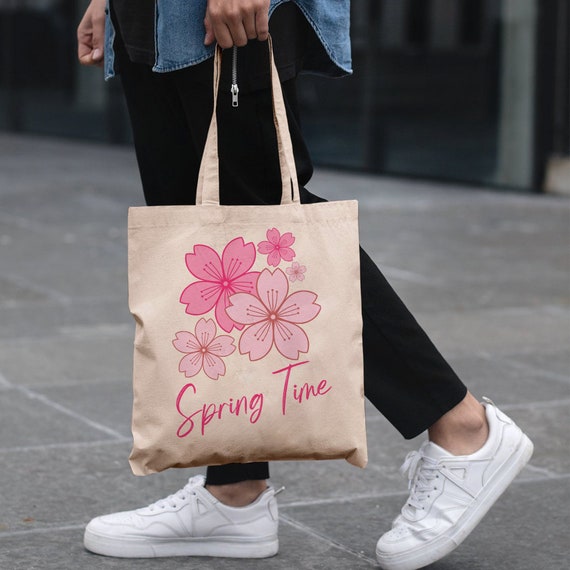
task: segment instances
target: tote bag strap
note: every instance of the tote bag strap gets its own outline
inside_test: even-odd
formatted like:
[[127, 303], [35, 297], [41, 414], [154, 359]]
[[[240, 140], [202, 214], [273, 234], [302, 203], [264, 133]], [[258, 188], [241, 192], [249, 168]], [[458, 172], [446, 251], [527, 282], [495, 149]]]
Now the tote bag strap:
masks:
[[[273, 119], [276, 130], [282, 186], [282, 193], [281, 204], [300, 203], [299, 189], [292, 145], [281, 87], [278, 74], [274, 61], [271, 37], [268, 42], [269, 48], [270, 70], [272, 88], [273, 110]], [[213, 81], [214, 93], [214, 109], [202, 158], [198, 180], [196, 195], [196, 205], [219, 205], [219, 167], [217, 117], [216, 112], [221, 71], [222, 50], [218, 45], [215, 52]], [[242, 142], [247, 145], [247, 140]]]

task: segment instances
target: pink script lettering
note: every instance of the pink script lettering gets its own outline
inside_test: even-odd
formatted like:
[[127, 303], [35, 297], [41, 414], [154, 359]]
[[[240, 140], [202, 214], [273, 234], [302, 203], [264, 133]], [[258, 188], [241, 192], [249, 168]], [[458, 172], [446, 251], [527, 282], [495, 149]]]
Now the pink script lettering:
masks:
[[282, 395], [282, 414], [286, 415], [287, 401], [290, 396], [300, 404], [312, 397], [322, 396], [328, 393], [332, 388], [328, 383], [326, 379], [322, 379], [316, 386], [307, 382], [301, 385], [293, 384], [293, 388], [290, 392], [289, 387], [292, 369], [308, 363], [310, 361], [305, 361], [293, 364], [290, 364], [286, 367], [273, 372], [273, 374], [279, 374], [285, 372]]
[[184, 419], [177, 431], [177, 437], [183, 438], [191, 434], [194, 429], [197, 421], [199, 423], [201, 434], [204, 435], [206, 427], [211, 421], [215, 419], [219, 420], [228, 415], [240, 416], [240, 414], [248, 415], [250, 423], [255, 424], [260, 418], [263, 408], [264, 396], [260, 393], [255, 393], [249, 398], [245, 395], [238, 398], [229, 398], [228, 402], [212, 403], [205, 403], [195, 411], [189, 414], [183, 411], [184, 405], [192, 396], [197, 394], [197, 390], [194, 384], [190, 383], [184, 386], [179, 393], [176, 402], [176, 408], [178, 412]]

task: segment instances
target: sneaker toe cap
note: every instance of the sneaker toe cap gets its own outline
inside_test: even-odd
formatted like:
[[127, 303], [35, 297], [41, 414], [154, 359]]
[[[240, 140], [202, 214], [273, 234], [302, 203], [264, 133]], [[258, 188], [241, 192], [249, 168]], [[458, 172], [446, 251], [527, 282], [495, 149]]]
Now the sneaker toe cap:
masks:
[[137, 518], [133, 512], [121, 512], [112, 514], [100, 516], [91, 520], [86, 527], [86, 532], [94, 533], [99, 535], [116, 534], [119, 529], [127, 529], [131, 531], [138, 528], [142, 528], [141, 522], [138, 516]]
[[406, 551], [415, 546], [417, 541], [410, 529], [403, 526], [397, 526], [380, 537], [377, 544], [376, 549], [378, 555], [391, 555]]

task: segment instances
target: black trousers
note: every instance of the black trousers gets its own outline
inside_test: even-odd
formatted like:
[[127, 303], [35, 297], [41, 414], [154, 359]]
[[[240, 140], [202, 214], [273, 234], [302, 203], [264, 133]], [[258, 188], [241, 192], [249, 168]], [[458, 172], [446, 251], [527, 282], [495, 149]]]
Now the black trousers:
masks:
[[[361, 274], [365, 387], [365, 395], [405, 438], [412, 438], [425, 430], [466, 396], [466, 388], [426, 335], [368, 255], [361, 250]], [[195, 203], [195, 191], [201, 157], [212, 112], [212, 61], [171, 73], [156, 74], [148, 66], [130, 62], [118, 45], [117, 55], [118, 67], [129, 111], [144, 194], [148, 205], [182, 205]], [[251, 204], [275, 204], [280, 202], [281, 186], [269, 83], [257, 80], [251, 88], [240, 88], [238, 108], [232, 108], [229, 91], [230, 81], [229, 56], [224, 60], [218, 110], [221, 202], [228, 205]], [[312, 163], [300, 129], [295, 78], [282, 84], [301, 191], [301, 201], [307, 203], [325, 200], [308, 192], [304, 187], [312, 176]], [[208, 467], [207, 480], [209, 484], [224, 484], [250, 479], [266, 479], [269, 475], [267, 463]], [[267, 50], [265, 45], [255, 41], [240, 50], [239, 60], [243, 61], [252, 50]]]

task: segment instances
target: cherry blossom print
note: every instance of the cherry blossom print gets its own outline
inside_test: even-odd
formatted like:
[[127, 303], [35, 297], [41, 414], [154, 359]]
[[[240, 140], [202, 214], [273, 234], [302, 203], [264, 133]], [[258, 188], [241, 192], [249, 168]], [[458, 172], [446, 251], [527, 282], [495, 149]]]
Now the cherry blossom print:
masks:
[[277, 267], [282, 260], [287, 261], [291, 261], [295, 256], [295, 252], [290, 247], [295, 242], [295, 238], [290, 231], [282, 235], [280, 233], [275, 227], [266, 231], [267, 241], [261, 241], [257, 247], [257, 251], [262, 254], [268, 255], [267, 261], [268, 265]]
[[299, 291], [289, 295], [289, 285], [285, 273], [277, 268], [273, 273], [268, 269], [264, 269], [259, 276], [256, 287], [257, 296], [249, 293], [236, 293], [230, 297], [230, 305], [227, 309], [228, 314], [236, 322], [246, 326], [240, 337], [239, 344], [240, 353], [249, 355], [250, 360], [255, 361], [264, 358], [274, 345], [280, 354], [291, 360], [298, 360], [300, 353], [307, 353], [309, 349], [309, 340], [303, 329], [297, 325], [311, 321], [320, 313], [321, 306], [315, 303], [318, 295], [309, 291]]
[[226, 335], [216, 336], [217, 331], [215, 323], [212, 319], [207, 320], [203, 318], [196, 323], [194, 334], [186, 331], [177, 332], [173, 344], [177, 351], [187, 354], [179, 362], [179, 371], [189, 378], [197, 375], [202, 369], [209, 378], [216, 380], [226, 372], [226, 368], [222, 358], [230, 355], [235, 351], [234, 340], [231, 336]]
[[180, 297], [180, 302], [186, 305], [186, 313], [193, 315], [203, 315], [215, 308], [215, 318], [219, 326], [226, 332], [231, 332], [235, 326], [240, 331], [244, 326], [234, 322], [227, 314], [226, 309], [229, 303], [229, 298], [233, 293], [242, 292], [251, 293], [255, 291], [255, 285], [260, 272], [249, 272], [256, 259], [255, 245], [251, 242], [245, 244], [243, 238], [239, 237], [229, 242], [224, 249], [221, 257], [209, 246], [200, 244], [194, 246], [192, 253], [187, 253], [185, 259], [187, 268], [193, 276], [200, 279], [185, 288]]
[[301, 265], [297, 262], [293, 262], [292, 267], [286, 268], [286, 272], [291, 282], [299, 281], [303, 281], [305, 278], [306, 266]]

